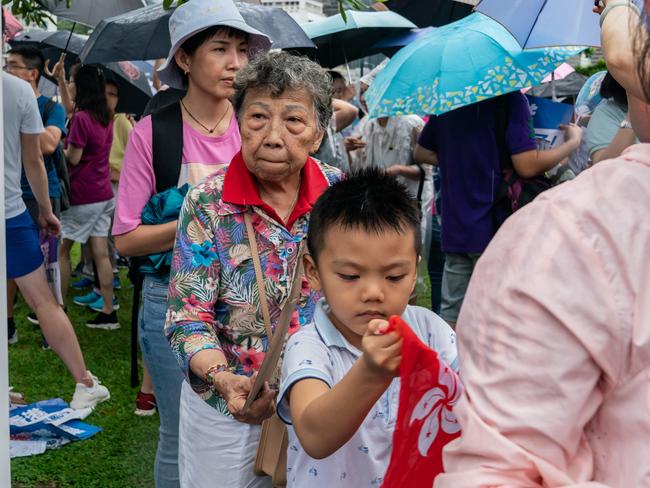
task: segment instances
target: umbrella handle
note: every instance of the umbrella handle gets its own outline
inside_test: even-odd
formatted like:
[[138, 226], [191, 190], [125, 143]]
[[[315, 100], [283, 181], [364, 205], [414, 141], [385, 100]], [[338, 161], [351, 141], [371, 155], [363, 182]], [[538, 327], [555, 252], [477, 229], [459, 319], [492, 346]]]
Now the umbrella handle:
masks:
[[66, 53], [67, 53], [67, 49], [71, 40], [71, 38], [73, 34], [73, 32], [76, 26], [76, 22], [73, 22], [73, 24], [69, 35], [65, 46], [63, 52]]

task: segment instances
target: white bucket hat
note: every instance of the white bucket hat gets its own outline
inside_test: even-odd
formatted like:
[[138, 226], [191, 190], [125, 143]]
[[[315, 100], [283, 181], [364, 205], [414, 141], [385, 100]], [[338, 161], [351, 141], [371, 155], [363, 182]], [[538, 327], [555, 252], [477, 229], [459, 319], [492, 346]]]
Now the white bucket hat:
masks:
[[237, 8], [231, 0], [190, 0], [176, 8], [169, 20], [169, 26], [170, 38], [172, 46], [165, 62], [158, 70], [160, 80], [169, 86], [175, 88], [184, 88], [180, 69], [174, 58], [175, 53], [186, 40], [201, 31], [214, 26], [227, 26], [248, 33], [250, 37], [250, 52], [254, 54], [261, 51], [268, 51], [273, 43], [267, 35], [249, 26], [244, 20]]

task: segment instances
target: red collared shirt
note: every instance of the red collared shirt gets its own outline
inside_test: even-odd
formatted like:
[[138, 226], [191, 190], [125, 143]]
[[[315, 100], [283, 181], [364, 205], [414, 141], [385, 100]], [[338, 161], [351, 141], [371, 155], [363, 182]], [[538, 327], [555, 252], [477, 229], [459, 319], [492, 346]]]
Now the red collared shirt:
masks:
[[269, 216], [289, 229], [298, 218], [310, 211], [318, 198], [330, 185], [315, 161], [310, 156], [301, 171], [301, 185], [299, 191], [298, 199], [294, 208], [286, 223], [278, 216], [274, 209], [261, 199], [255, 178], [245, 165], [241, 152], [235, 155], [226, 172], [223, 188], [222, 200], [227, 203], [242, 205], [251, 205], [259, 207]]

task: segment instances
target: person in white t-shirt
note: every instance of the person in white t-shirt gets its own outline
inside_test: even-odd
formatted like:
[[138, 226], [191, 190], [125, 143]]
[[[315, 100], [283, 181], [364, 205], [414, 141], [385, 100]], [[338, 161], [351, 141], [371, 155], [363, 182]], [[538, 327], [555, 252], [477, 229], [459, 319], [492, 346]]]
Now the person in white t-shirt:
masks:
[[428, 309], [408, 305], [410, 295], [415, 285], [420, 248], [420, 219], [416, 202], [401, 182], [377, 169], [368, 169], [334, 185], [323, 194], [312, 210], [308, 235], [309, 254], [305, 258], [305, 271], [312, 288], [324, 294], [324, 299], [318, 302], [313, 322], [291, 336], [286, 346], [277, 405], [278, 416], [288, 425], [287, 482], [289, 487], [342, 487], [379, 486], [388, 467], [399, 402], [399, 371], [402, 341], [395, 332], [383, 334], [390, 316], [400, 316], [427, 345], [435, 350], [452, 369], [458, 368], [454, 332], [442, 319]]
[[57, 302], [47, 283], [37, 228], [32, 219], [22, 199], [21, 180], [21, 161], [39, 207], [38, 225], [45, 232], [58, 235], [60, 231], [60, 223], [53, 212], [48, 192], [48, 182], [38, 137], [44, 130], [35, 95], [29, 84], [13, 75], [2, 72], [4, 136], [5, 208], [7, 278], [15, 280], [24, 298], [37, 317], [42, 331], [50, 346], [65, 364], [76, 382], [76, 389], [70, 404], [72, 408], [94, 407], [97, 403], [110, 399], [110, 393], [86, 367], [78, 341], [69, 319]]

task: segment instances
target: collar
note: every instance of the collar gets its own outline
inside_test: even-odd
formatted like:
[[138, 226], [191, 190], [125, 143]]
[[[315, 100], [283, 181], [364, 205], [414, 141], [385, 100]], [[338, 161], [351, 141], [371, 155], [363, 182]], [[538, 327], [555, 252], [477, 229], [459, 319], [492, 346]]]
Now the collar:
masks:
[[[254, 177], [245, 164], [240, 150], [233, 158], [226, 172], [223, 185], [222, 200], [227, 203], [242, 205], [256, 206], [260, 208], [268, 215], [282, 225], [286, 225], [272, 208], [262, 200]], [[298, 218], [309, 212], [319, 197], [329, 186], [328, 181], [319, 166], [313, 158], [309, 157], [301, 171], [301, 184], [297, 202], [286, 224], [288, 230]]]
[[350, 352], [356, 356], [360, 356], [361, 352], [356, 347], [349, 343], [330, 320], [327, 313], [328, 306], [324, 298], [321, 298], [317, 304], [316, 307], [313, 321], [316, 329], [324, 344], [328, 347], [336, 347], [348, 350]]

